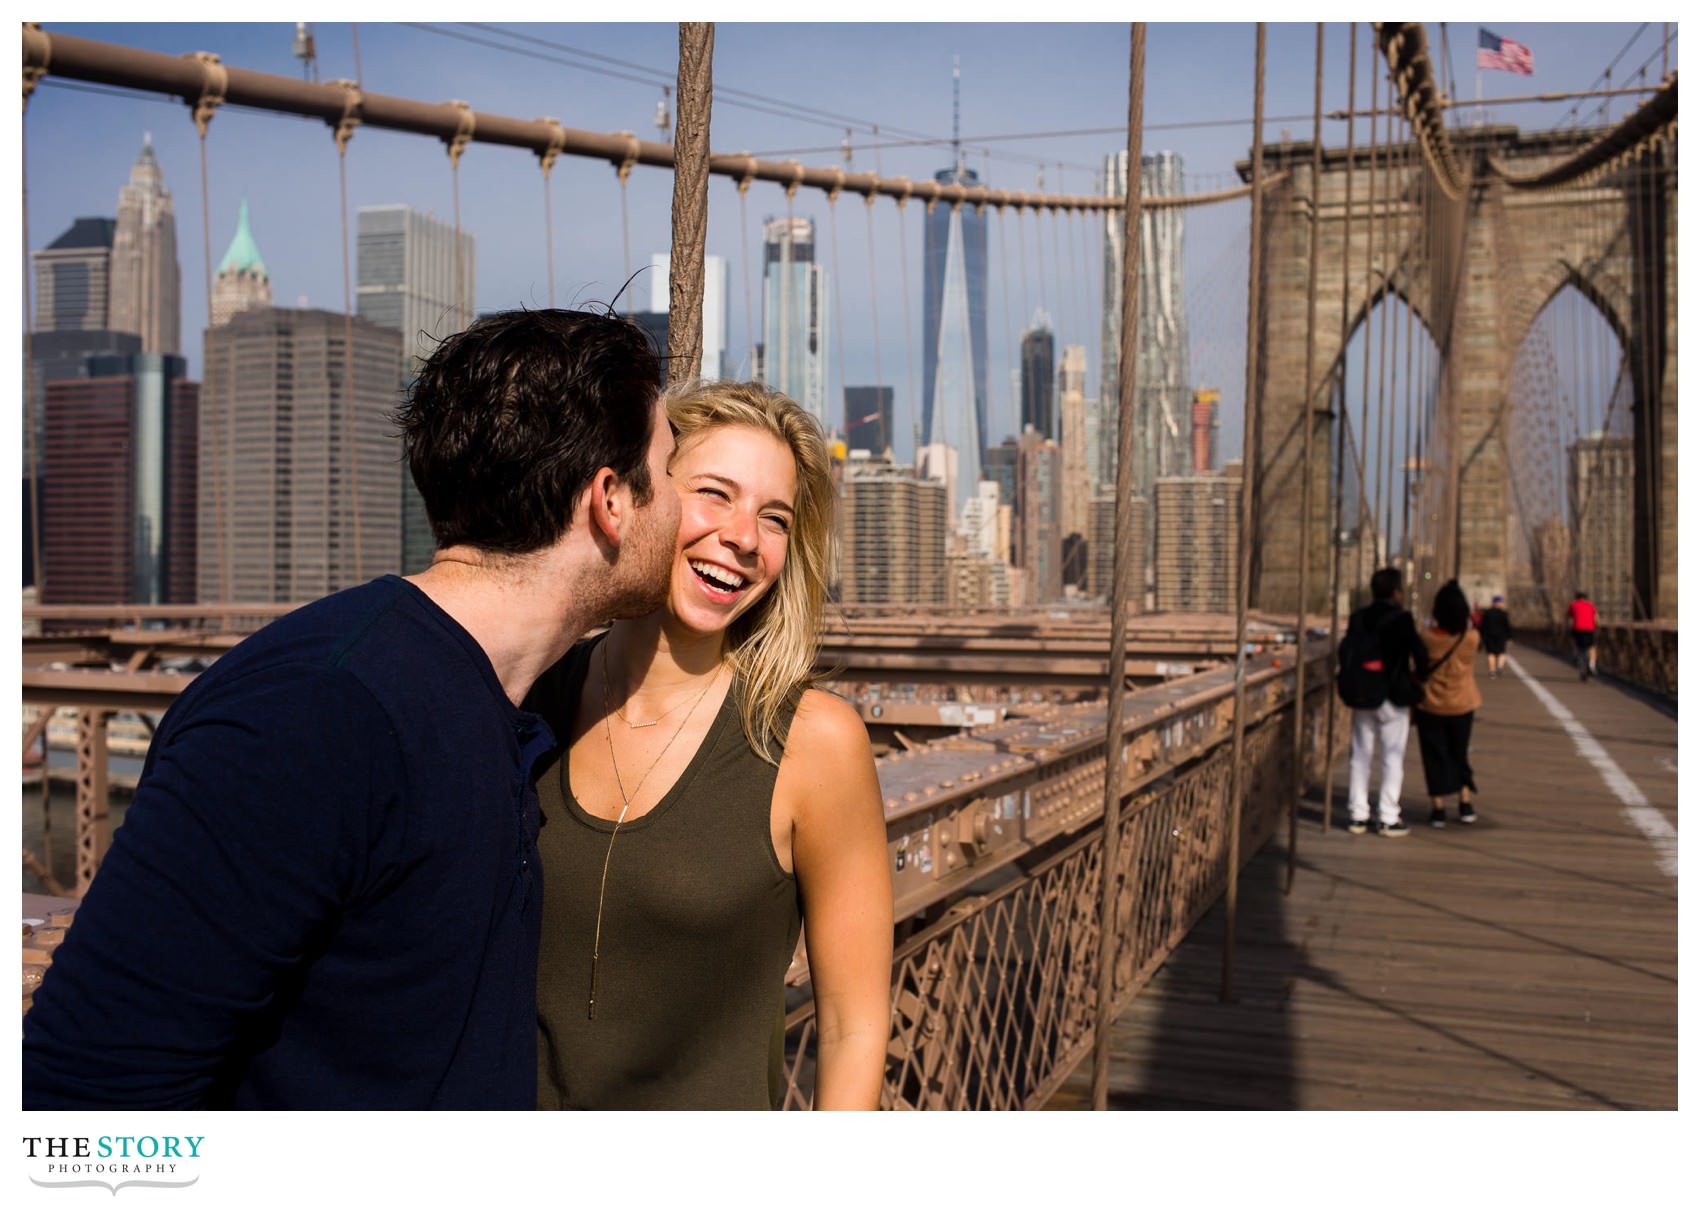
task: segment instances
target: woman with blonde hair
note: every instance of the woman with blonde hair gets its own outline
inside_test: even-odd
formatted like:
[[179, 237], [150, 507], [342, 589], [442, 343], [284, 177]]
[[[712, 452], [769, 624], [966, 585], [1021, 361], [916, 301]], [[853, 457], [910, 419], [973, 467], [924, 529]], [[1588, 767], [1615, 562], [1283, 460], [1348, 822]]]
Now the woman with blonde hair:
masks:
[[678, 441], [669, 474], [682, 511], [666, 607], [577, 645], [539, 681], [526, 705], [545, 717], [562, 746], [539, 774], [545, 895], [539, 974], [539, 1106], [543, 1108], [772, 1108], [783, 1096], [784, 979], [803, 921], [819, 1028], [815, 1107], [874, 1108], [878, 1102], [889, 1030], [892, 903], [881, 799], [867, 732], [852, 706], [809, 686], [832, 556], [832, 486], [826, 445], [814, 419], [790, 398], [753, 383], [712, 383], [671, 392], [667, 407]]

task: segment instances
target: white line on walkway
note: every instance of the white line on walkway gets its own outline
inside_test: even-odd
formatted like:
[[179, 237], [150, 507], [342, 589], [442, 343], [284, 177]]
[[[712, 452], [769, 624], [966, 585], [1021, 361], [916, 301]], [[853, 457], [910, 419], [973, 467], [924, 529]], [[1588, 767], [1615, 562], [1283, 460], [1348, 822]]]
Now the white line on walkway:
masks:
[[1506, 663], [1536, 696], [1572, 739], [1579, 754], [1594, 766], [1610, 789], [1624, 805], [1624, 815], [1648, 840], [1657, 852], [1660, 871], [1673, 878], [1677, 877], [1677, 831], [1664, 815], [1650, 804], [1635, 783], [1628, 777], [1590, 733], [1554, 695], [1527, 673], [1514, 657], [1507, 655]]

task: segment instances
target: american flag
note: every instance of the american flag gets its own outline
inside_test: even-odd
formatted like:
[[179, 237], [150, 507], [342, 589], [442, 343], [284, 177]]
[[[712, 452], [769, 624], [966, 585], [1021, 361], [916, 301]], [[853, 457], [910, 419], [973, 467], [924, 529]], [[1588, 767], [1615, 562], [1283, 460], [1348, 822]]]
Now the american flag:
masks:
[[1532, 52], [1526, 45], [1509, 38], [1502, 38], [1484, 29], [1478, 28], [1478, 38], [1477, 69], [1502, 70], [1528, 76], [1534, 75]]

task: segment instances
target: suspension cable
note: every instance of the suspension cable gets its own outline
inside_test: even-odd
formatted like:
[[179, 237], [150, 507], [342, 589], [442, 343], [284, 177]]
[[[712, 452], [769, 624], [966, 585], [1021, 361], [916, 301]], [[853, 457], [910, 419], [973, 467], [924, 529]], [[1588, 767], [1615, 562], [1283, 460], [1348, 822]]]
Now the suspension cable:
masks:
[[[1249, 606], [1254, 524], [1253, 506], [1260, 469], [1255, 458], [1243, 458], [1236, 577], [1235, 677], [1232, 755], [1229, 780], [1228, 861], [1220, 1001], [1232, 999], [1232, 978], [1238, 902], [1240, 831], [1246, 785], [1244, 762], [1246, 723], [1246, 631]], [[1248, 447], [1261, 425], [1258, 375], [1262, 273], [1262, 240], [1264, 200], [1256, 186], [1260, 186], [1263, 170], [1263, 125], [1266, 47], [1266, 24], [1259, 21], [1256, 27], [1253, 148], [1251, 170], [1254, 186], [1252, 199], [1243, 433]]]
[[[207, 130], [214, 113], [223, 100], [226, 74], [215, 56], [203, 54], [198, 59], [202, 75], [202, 90], [191, 114], [199, 135], [199, 164], [203, 222], [203, 263], [209, 330], [213, 325], [213, 278], [210, 237], [210, 210], [206, 148]], [[224, 411], [234, 417], [235, 350], [233, 345], [226, 360], [226, 398], [220, 402], [221, 408], [212, 410], [214, 455], [212, 473], [219, 602], [229, 602], [229, 558], [222, 488], [223, 465], [229, 455], [225, 448]]]
[[888, 411], [894, 416], [894, 408], [888, 410], [879, 399], [878, 392], [885, 389], [881, 358], [881, 351], [877, 277], [873, 217], [874, 198], [870, 196], [866, 199], [867, 241], [875, 373], [875, 397], [876, 411], [880, 419], [881, 451], [876, 453], [881, 453], [891, 445], [892, 436], [888, 431]]
[[768, 384], [768, 378], [765, 365], [758, 368], [756, 362], [757, 333], [753, 321], [751, 274], [751, 259], [749, 254], [747, 197], [750, 178], [746, 176], [737, 182], [740, 216], [739, 226], [742, 256], [740, 264], [744, 298], [746, 349], [746, 360], [750, 377]]
[[547, 270], [548, 302], [550, 309], [554, 309], [556, 304], [556, 287], [555, 260], [553, 252], [552, 218], [553, 212], [551, 186], [552, 171], [565, 140], [565, 131], [554, 118], [544, 118], [558, 133], [558, 139], [552, 139], [549, 145], [538, 153], [543, 189], [545, 228], [545, 257]]
[[[31, 553], [37, 604], [44, 602], [46, 581], [43, 560], [41, 508], [43, 496], [40, 463], [43, 454], [38, 447], [33, 318], [31, 303], [31, 276], [29, 228], [29, 202], [27, 180], [27, 105], [34, 82], [25, 77], [24, 120], [20, 126], [20, 199], [23, 246], [22, 273], [23, 312], [24, 319], [25, 434]], [[43, 741], [44, 767], [43, 784], [44, 792], [49, 781], [45, 773], [46, 737]], [[45, 384], [40, 419], [45, 426]]]
[[[347, 110], [333, 133], [338, 155], [344, 317], [342, 397], [344, 441], [347, 456], [353, 534], [354, 584], [364, 583], [361, 513], [359, 486], [359, 439], [355, 416], [353, 337], [353, 299], [350, 260], [346, 149], [354, 129], [358, 124], [359, 92], [357, 87], [349, 86]], [[327, 586], [327, 591], [343, 587], [332, 584]]]
[[[913, 353], [914, 331], [911, 323], [910, 304], [910, 291], [907, 273], [908, 258], [907, 251], [905, 198], [898, 203], [900, 246], [901, 293], [903, 300], [906, 366], [911, 397], [911, 408], [918, 408], [922, 399], [918, 382], [915, 377]], [[930, 435], [921, 436], [917, 430], [917, 446]], [[915, 453], [918, 458], [919, 452], [918, 448]]]
[[[1329, 684], [1337, 677], [1340, 628], [1340, 593], [1343, 557], [1344, 493], [1346, 474], [1346, 427], [1347, 405], [1345, 389], [1351, 316], [1351, 247], [1355, 153], [1357, 22], [1349, 23], [1349, 83], [1341, 277], [1339, 355], [1334, 365], [1338, 405], [1333, 417], [1336, 445], [1333, 480], [1334, 494], [1330, 532], [1331, 566], [1329, 589], [1330, 609]], [[1336, 751], [1337, 695], [1326, 694], [1326, 751], [1331, 765]], [[1331, 831], [1334, 779], [1331, 774], [1323, 780], [1322, 833]]]
[[[843, 328], [842, 276], [840, 270], [838, 227], [838, 194], [834, 192], [828, 196], [828, 209], [832, 243], [835, 333], [837, 350], [839, 393], [839, 406], [844, 409], [846, 400], [845, 351]], [[831, 407], [830, 402], [823, 402], [823, 413], [830, 415]], [[845, 413], [845, 428], [847, 437], [849, 417], [847, 407]], [[828, 427], [823, 416], [823, 429]]]
[[1322, 110], [1325, 25], [1317, 22], [1315, 44], [1315, 95], [1311, 166], [1306, 298], [1306, 348], [1304, 393], [1301, 408], [1302, 439], [1298, 576], [1295, 636], [1295, 699], [1292, 760], [1293, 782], [1288, 807], [1287, 862], [1284, 892], [1290, 896], [1296, 878], [1298, 810], [1309, 781], [1304, 744], [1308, 629], [1307, 624], [1313, 479], [1313, 447], [1316, 416], [1315, 400], [1316, 384], [1315, 348], [1321, 220]]

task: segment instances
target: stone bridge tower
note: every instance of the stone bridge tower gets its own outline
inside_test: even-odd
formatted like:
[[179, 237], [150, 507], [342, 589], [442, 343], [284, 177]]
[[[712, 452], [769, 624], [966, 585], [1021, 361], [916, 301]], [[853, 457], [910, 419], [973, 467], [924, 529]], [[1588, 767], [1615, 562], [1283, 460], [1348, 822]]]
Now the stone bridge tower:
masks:
[[1389, 292], [1404, 299], [1443, 355], [1432, 476], [1451, 480], [1450, 492], [1435, 494], [1428, 507], [1442, 511], [1435, 576], [1457, 576], [1474, 599], [1504, 591], [1507, 579], [1507, 421], [1519, 402], [1512, 396], [1511, 363], [1537, 315], [1565, 285], [1574, 286], [1600, 310], [1628, 359], [1634, 409], [1636, 590], [1658, 618], [1676, 618], [1677, 209], [1674, 149], [1668, 144], [1593, 183], [1542, 190], [1515, 188], [1489, 166], [1495, 160], [1513, 175], [1533, 174], [1565, 160], [1597, 138], [1597, 131], [1523, 133], [1513, 126], [1450, 132], [1457, 154], [1473, 171], [1466, 197], [1454, 203], [1422, 185], [1427, 169], [1401, 145], [1375, 158], [1376, 239], [1370, 242], [1370, 149], [1354, 149], [1349, 283], [1344, 289], [1347, 152], [1324, 148], [1320, 183], [1312, 180], [1310, 143], [1266, 147], [1266, 171], [1289, 174], [1265, 195], [1259, 382], [1263, 411], [1253, 447], [1263, 474], [1254, 536], [1253, 603], [1285, 613], [1297, 607], [1309, 241], [1320, 239], [1314, 355], [1320, 386], [1308, 412], [1315, 427], [1308, 610], [1326, 613], [1332, 500], [1328, 472], [1335, 444], [1329, 376], [1340, 355], [1342, 298], [1354, 333]]

